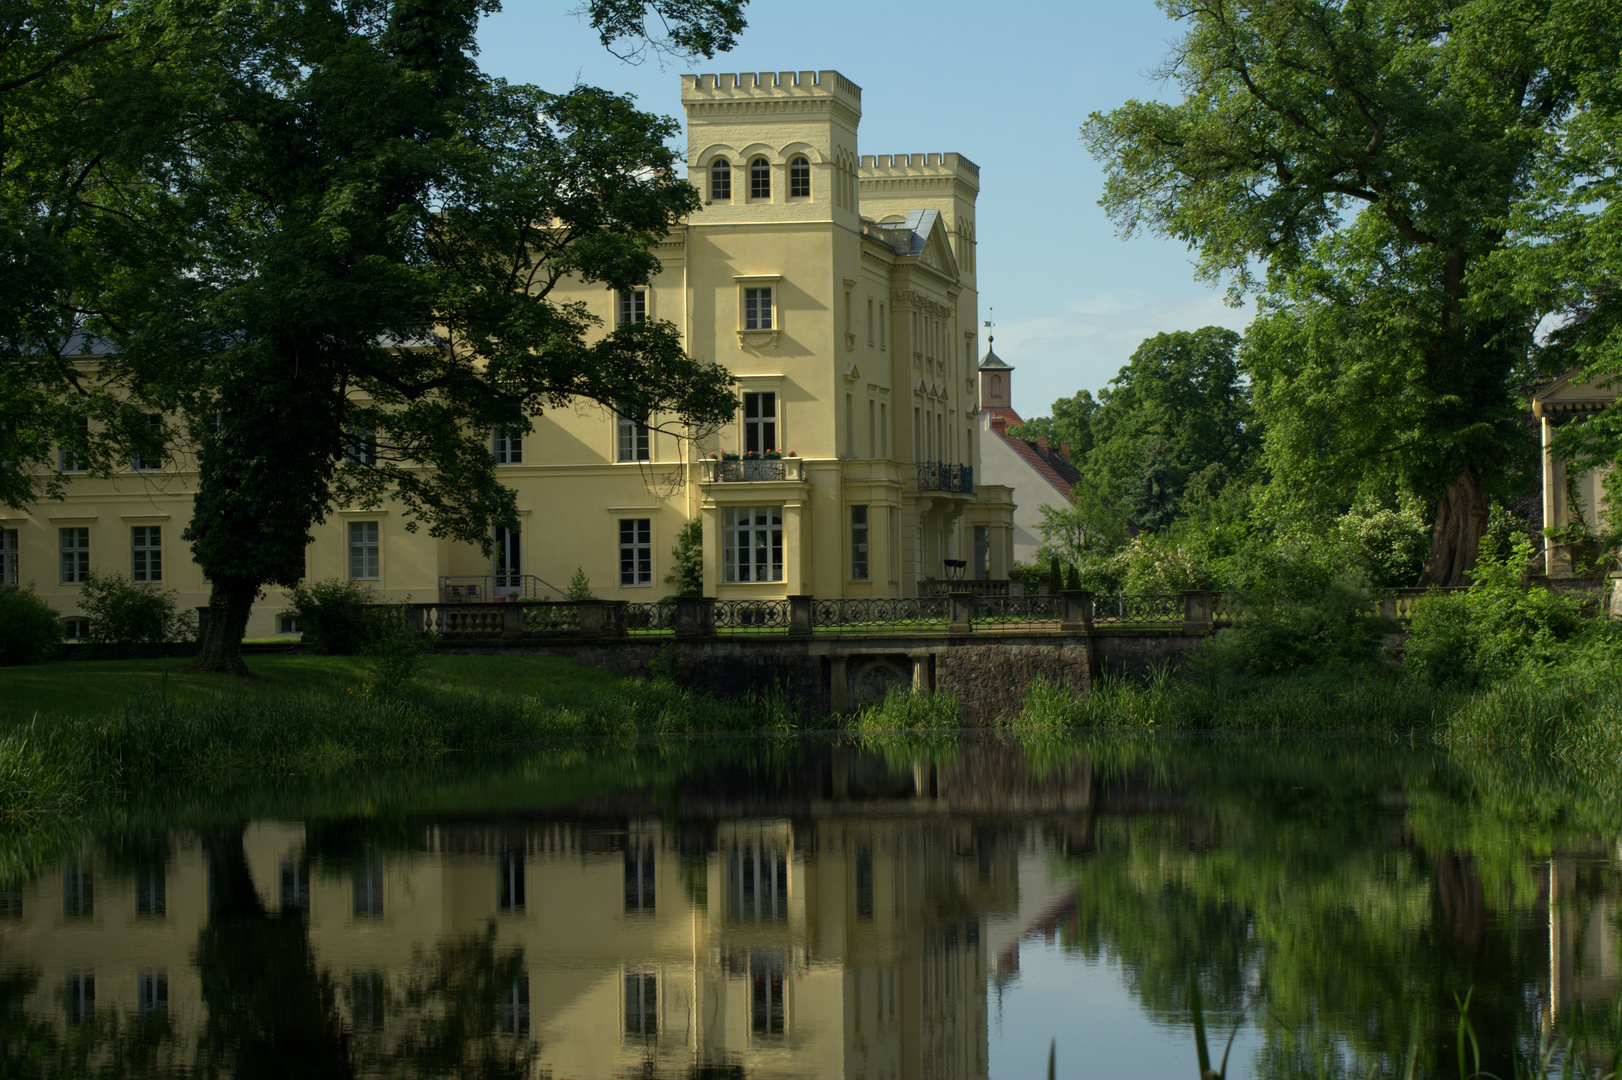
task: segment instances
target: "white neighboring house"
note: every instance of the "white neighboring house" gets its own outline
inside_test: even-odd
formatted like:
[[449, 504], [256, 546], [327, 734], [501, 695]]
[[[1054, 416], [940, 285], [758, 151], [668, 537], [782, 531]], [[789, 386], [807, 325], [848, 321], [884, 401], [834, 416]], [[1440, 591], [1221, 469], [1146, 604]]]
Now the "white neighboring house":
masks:
[[1063, 507], [1071, 500], [1072, 486], [1080, 480], [1080, 473], [1070, 462], [1070, 444], [1065, 442], [1055, 449], [1044, 435], [1035, 440], [1024, 440], [1007, 435], [1007, 428], [1024, 422], [1011, 405], [1011, 378], [1014, 368], [997, 357], [988, 339], [988, 351], [979, 366], [980, 394], [980, 482], [1013, 488], [1014, 511], [1012, 553], [1015, 563], [1033, 564], [1043, 540], [1039, 531], [1043, 506]]

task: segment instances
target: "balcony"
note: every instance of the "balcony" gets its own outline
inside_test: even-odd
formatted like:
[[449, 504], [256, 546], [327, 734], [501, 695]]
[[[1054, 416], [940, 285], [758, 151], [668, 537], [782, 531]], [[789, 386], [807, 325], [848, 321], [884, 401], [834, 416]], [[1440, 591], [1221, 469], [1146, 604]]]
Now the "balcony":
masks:
[[954, 492], [972, 494], [974, 490], [972, 466], [939, 462], [918, 462], [917, 467], [917, 491], [933, 491]]
[[798, 482], [802, 480], [802, 459], [795, 457], [782, 458], [749, 458], [730, 460], [706, 459], [703, 463], [703, 483], [727, 483], [773, 481], [789, 481]]

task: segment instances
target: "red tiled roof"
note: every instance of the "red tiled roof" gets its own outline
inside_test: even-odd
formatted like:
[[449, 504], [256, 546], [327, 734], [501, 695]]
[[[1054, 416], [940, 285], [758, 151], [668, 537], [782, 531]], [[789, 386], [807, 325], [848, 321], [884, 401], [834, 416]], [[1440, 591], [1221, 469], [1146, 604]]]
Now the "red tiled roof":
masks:
[[1021, 424], [1025, 422], [1012, 407], [990, 407], [982, 406], [979, 411], [990, 416], [1003, 418], [1008, 424]]
[[1068, 500], [1071, 496], [1073, 484], [1081, 479], [1079, 471], [1060, 454], [1051, 450], [1046, 456], [1042, 454], [1035, 442], [1011, 437], [993, 428], [997, 435], [1005, 441], [1029, 466], [1046, 480]]

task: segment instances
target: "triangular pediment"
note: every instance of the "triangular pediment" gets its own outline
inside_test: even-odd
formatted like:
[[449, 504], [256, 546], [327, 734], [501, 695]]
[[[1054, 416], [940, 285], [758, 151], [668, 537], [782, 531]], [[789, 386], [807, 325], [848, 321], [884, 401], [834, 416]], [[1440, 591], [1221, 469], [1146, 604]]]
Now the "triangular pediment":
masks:
[[930, 228], [919, 256], [920, 260], [924, 265], [936, 270], [945, 276], [955, 280], [958, 275], [958, 267], [952, 251], [949, 239], [938, 214], [931, 214]]
[[1535, 393], [1534, 400], [1540, 402], [1582, 401], [1586, 402], [1615, 400], [1619, 394], [1615, 386], [1597, 387], [1591, 383], [1576, 381], [1573, 374], [1568, 374], [1556, 380]]

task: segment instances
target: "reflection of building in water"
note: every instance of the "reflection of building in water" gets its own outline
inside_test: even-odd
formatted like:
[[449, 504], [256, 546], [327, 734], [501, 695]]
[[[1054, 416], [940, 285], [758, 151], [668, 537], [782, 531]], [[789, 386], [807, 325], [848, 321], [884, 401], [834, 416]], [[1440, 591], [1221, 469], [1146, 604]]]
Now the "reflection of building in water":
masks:
[[[978, 1077], [987, 1075], [987, 928], [1019, 922], [1020, 852], [1036, 831], [981, 828], [944, 816], [835, 818], [803, 823], [765, 819], [686, 826], [658, 822], [426, 826], [415, 851], [386, 851], [357, 842], [334, 852], [299, 825], [261, 824], [248, 827], [242, 847], [265, 919], [306, 918], [314, 967], [326, 975], [356, 1053], [382, 1065], [413, 1044], [409, 1035], [449, 1006], [423, 989], [462, 977], [481, 994], [482, 1038], [530, 1046], [525, 1058], [532, 1075], [607, 1077], [633, 1070], [680, 1076], [702, 1066], [753, 1076]], [[195, 960], [211, 911], [211, 870], [203, 844], [180, 837], [150, 845], [136, 857], [89, 852], [0, 895], [0, 954], [5, 964], [29, 1016], [69, 1027], [112, 1016], [167, 1017], [172, 1061], [191, 1061], [210, 1005]]]

